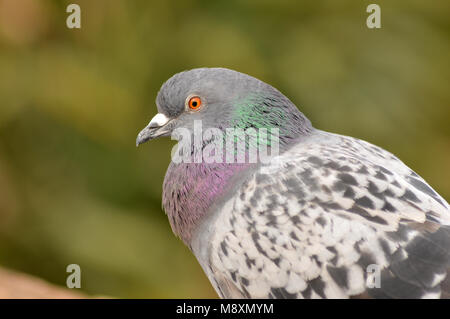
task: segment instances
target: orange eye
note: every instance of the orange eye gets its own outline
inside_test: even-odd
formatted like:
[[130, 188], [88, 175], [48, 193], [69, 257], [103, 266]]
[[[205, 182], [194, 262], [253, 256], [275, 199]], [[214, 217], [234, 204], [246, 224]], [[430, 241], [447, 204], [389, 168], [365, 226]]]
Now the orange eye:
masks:
[[188, 104], [189, 108], [193, 110], [196, 110], [200, 108], [202, 104], [201, 98], [197, 96], [193, 96], [195, 97], [190, 98]]

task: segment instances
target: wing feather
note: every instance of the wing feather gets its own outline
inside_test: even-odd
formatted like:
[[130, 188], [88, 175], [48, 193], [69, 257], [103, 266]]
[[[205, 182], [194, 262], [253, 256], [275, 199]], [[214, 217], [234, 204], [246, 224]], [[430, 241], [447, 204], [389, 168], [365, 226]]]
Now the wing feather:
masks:
[[[227, 298], [238, 297], [263, 298], [329, 298], [362, 297], [397, 298], [424, 298], [449, 296], [448, 268], [450, 264], [450, 216], [448, 203], [441, 197], [420, 177], [390, 153], [366, 142], [346, 137], [339, 137], [323, 143], [313, 141], [300, 144], [272, 160], [270, 164], [264, 166], [240, 187], [239, 191], [217, 214], [213, 231], [205, 247], [208, 257], [204, 267], [211, 278], [217, 278], [215, 285], [220, 295]], [[377, 287], [377, 277], [381, 281]]]

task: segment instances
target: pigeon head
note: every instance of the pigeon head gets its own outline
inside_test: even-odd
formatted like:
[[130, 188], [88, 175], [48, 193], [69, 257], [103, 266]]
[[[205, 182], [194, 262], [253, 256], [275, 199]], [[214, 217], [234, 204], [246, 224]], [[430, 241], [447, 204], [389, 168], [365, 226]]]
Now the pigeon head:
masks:
[[312, 127], [309, 121], [288, 98], [271, 86], [255, 78], [245, 74], [224, 68], [200, 68], [179, 73], [173, 76], [163, 84], [158, 94], [156, 101], [158, 113], [139, 134], [136, 141], [137, 145], [160, 136], [169, 136], [178, 128], [184, 128], [193, 131], [195, 121], [201, 121], [202, 129], [216, 128], [224, 131], [228, 128], [279, 128], [281, 145], [286, 142], [310, 131]]
[[[218, 138], [228, 137], [227, 133], [229, 128], [238, 128], [246, 132], [250, 128], [258, 129], [265, 128], [267, 133], [272, 133], [272, 128], [278, 128], [278, 150], [282, 152], [300, 138], [313, 131], [309, 121], [288, 98], [271, 86], [257, 79], [242, 73], [222, 68], [201, 68], [178, 73], [165, 82], [159, 91], [156, 101], [158, 113], [139, 134], [136, 141], [137, 145], [160, 136], [169, 136], [180, 141], [179, 129], [186, 134], [194, 135], [194, 143], [190, 144], [183, 155], [196, 158], [197, 150], [203, 151], [212, 146], [212, 141]], [[193, 231], [215, 203], [219, 202], [229, 194], [239, 178], [243, 178], [258, 166], [259, 162], [248, 161], [231, 163], [222, 160], [212, 162], [198, 161], [176, 162], [173, 157], [163, 183], [163, 206], [173, 230], [185, 243], [189, 245]], [[212, 129], [221, 133], [195, 144], [195, 127], [200, 121], [204, 139], [208, 129]], [[243, 143], [237, 147], [244, 147], [244, 159], [250, 157], [249, 144]], [[265, 145], [272, 147], [267, 138]], [[181, 135], [182, 141], [185, 135]]]

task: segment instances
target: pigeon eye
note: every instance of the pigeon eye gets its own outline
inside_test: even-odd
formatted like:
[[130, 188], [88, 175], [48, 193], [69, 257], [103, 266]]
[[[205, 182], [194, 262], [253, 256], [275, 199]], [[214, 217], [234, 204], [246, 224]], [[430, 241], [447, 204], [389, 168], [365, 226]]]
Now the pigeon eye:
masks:
[[188, 104], [189, 108], [193, 110], [196, 110], [200, 108], [202, 104], [200, 97], [196, 96], [189, 98]]

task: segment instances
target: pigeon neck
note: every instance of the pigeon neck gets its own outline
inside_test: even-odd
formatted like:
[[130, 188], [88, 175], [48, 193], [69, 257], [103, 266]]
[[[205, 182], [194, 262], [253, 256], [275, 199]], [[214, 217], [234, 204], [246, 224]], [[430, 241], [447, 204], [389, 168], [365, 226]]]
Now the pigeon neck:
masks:
[[302, 136], [307, 135], [313, 131], [311, 123], [297, 108], [290, 100], [277, 90], [269, 86], [264, 91], [251, 93], [245, 97], [236, 100], [233, 104], [233, 115], [229, 125], [234, 128], [240, 128], [246, 130], [250, 128], [258, 130], [265, 129], [271, 130], [276, 129], [278, 130], [279, 143], [281, 150], [288, 148], [292, 141]]
[[172, 162], [169, 167], [164, 181], [163, 190], [163, 206], [172, 228], [173, 232], [181, 238], [185, 244], [189, 246], [193, 232], [196, 227], [208, 213], [212, 205], [218, 202], [230, 192], [237, 176], [257, 166], [257, 164], [243, 163], [185, 163], [175, 164]]
[[[255, 144], [247, 143], [241, 144], [236, 149], [236, 154], [244, 149], [244, 163], [235, 162], [230, 163], [226, 161], [210, 163], [203, 162], [199, 163], [193, 161], [176, 164], [172, 161], [167, 171], [163, 187], [163, 206], [171, 225], [173, 232], [181, 238], [189, 247], [193, 231], [212, 209], [214, 204], [220, 203], [231, 192], [235, 191], [239, 184], [240, 178], [260, 166], [261, 160], [259, 147], [263, 145], [267, 146], [265, 155], [271, 154], [264, 159], [269, 159], [274, 155], [281, 154], [300, 138], [309, 134], [313, 129], [309, 121], [284, 95], [273, 89], [270, 94], [266, 92], [262, 94], [251, 94], [246, 98], [235, 102], [233, 110], [235, 113], [231, 120], [227, 123], [230, 128], [248, 129], [268, 129], [272, 135], [272, 128], [277, 128], [279, 132], [278, 139], [278, 149], [265, 139], [256, 139]], [[205, 148], [212, 145], [213, 139], [203, 143], [193, 143], [191, 149], [185, 149], [188, 156], [196, 158], [195, 154], [204, 154]], [[249, 161], [250, 145], [256, 145], [258, 149], [258, 155], [256, 163]], [[220, 154], [215, 151], [211, 154]], [[275, 154], [271, 151], [275, 149]]]

